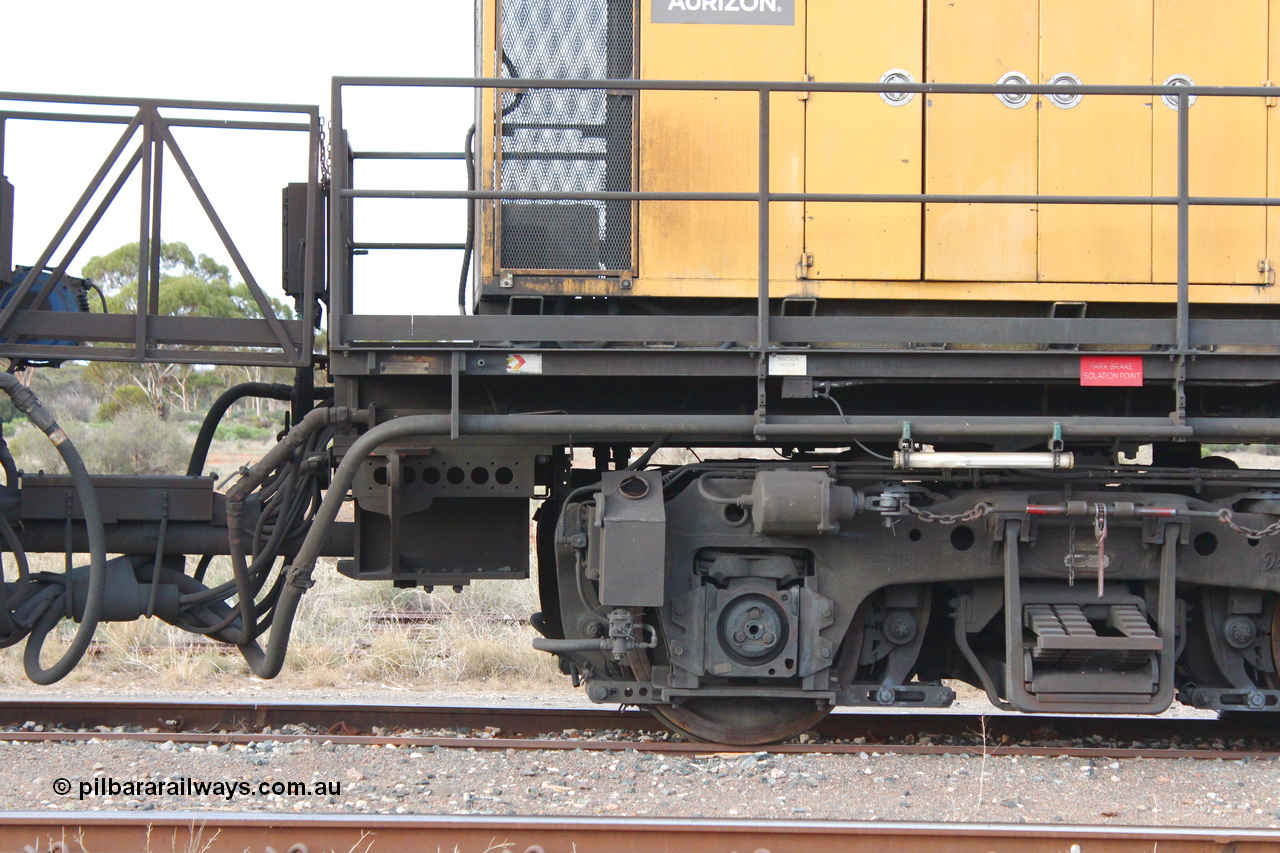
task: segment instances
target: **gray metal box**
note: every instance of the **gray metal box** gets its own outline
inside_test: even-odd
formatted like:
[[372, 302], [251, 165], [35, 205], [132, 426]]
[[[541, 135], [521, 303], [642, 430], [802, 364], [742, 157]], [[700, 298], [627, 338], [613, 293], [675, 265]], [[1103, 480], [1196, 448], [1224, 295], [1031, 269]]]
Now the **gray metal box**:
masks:
[[665, 602], [665, 509], [660, 472], [613, 471], [603, 473], [595, 514], [600, 542], [600, 600], [606, 606], [661, 607]]

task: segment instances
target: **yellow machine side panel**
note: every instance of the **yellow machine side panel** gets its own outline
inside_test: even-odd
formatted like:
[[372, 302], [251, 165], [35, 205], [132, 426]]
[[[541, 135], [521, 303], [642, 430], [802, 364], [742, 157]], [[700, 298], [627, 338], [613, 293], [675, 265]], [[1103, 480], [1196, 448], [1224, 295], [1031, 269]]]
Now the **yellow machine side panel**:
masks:
[[[1277, 104], [1266, 109], [1267, 123], [1267, 194], [1271, 199], [1280, 196], [1280, 102], [1267, 102]], [[1269, 0], [1268, 80], [1274, 85], [1280, 75], [1280, 0]], [[1280, 208], [1267, 207], [1266, 212], [1267, 237], [1265, 258], [1273, 270], [1280, 264]], [[1273, 276], [1259, 274], [1259, 281], [1270, 281]]]
[[[1087, 95], [1070, 110], [1055, 106], [1049, 96], [1041, 96], [1039, 193], [1049, 195], [1150, 195], [1152, 183], [1151, 158], [1152, 109], [1147, 98]], [[1150, 84], [1152, 71], [1151, 34], [1152, 0], [1042, 0], [1040, 79], [1047, 83], [1062, 72], [1076, 75], [1083, 84]], [[1039, 214], [1040, 280], [1063, 282], [1149, 282], [1151, 278], [1151, 210], [1146, 206], [1042, 205]]]
[[[1025, 96], [1021, 107], [1013, 107], [990, 95], [930, 94], [925, 109], [926, 193], [1035, 194], [1037, 187], [1037, 113], [1035, 96]], [[930, 83], [997, 83], [1006, 73], [1019, 72], [1030, 82], [1039, 80], [1039, 0], [952, 0], [948, 2], [930, 1], [928, 14], [927, 71]], [[1034, 280], [1037, 269], [1037, 215], [1035, 205], [983, 204], [930, 204], [925, 207], [924, 253], [925, 278], [932, 280], [1016, 281]]]
[[[1199, 86], [1258, 86], [1267, 76], [1267, 0], [1161, 0], [1155, 8], [1153, 81], [1159, 85], [1172, 75], [1185, 75]], [[1192, 196], [1261, 196], [1266, 194], [1267, 108], [1260, 98], [1201, 97], [1189, 109], [1189, 185]], [[1199, 283], [1262, 283], [1257, 263], [1265, 256], [1266, 211], [1262, 207], [1193, 207], [1190, 211], [1190, 280]], [[1177, 194], [1177, 111], [1158, 98], [1153, 105], [1154, 120], [1153, 161], [1154, 195]], [[1157, 282], [1177, 282], [1176, 208], [1161, 205], [1153, 210], [1153, 276]]]
[[[640, 99], [640, 191], [757, 192], [759, 184], [759, 98], [756, 93], [648, 91]], [[702, 279], [690, 295], [723, 296], [717, 281], [758, 279], [758, 206], [752, 202], [646, 202], [639, 203], [639, 275], [643, 278]], [[804, 72], [804, 0], [796, 0], [795, 25], [650, 24], [652, 0], [643, 0], [641, 11], [641, 74], [643, 79], [760, 80], [801, 80]], [[771, 98], [770, 170], [772, 191], [800, 192], [803, 186], [803, 103], [791, 92]], [[802, 204], [792, 203], [771, 205], [770, 277], [793, 281], [802, 246]]]
[[[922, 185], [922, 95], [914, 95], [905, 105], [890, 105], [877, 94], [814, 93], [807, 102], [805, 183], [807, 193], [919, 193]], [[889, 3], [866, 0], [808, 0], [808, 73], [818, 82], [879, 81], [885, 73], [895, 69], [908, 72], [917, 83], [923, 79], [923, 0], [898, 0]], [[920, 251], [921, 204], [815, 203], [807, 205], [805, 244], [814, 261], [808, 276], [815, 279], [883, 278], [918, 279], [921, 274]]]

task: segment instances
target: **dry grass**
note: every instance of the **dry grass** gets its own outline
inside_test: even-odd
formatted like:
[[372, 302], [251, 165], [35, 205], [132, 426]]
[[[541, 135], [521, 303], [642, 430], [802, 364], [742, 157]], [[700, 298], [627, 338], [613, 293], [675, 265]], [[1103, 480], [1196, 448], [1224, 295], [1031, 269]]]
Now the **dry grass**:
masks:
[[[563, 681], [551, 656], [531, 649], [534, 632], [523, 620], [538, 607], [534, 580], [480, 581], [458, 594], [448, 591], [393, 590], [389, 585], [354, 581], [336, 574], [331, 561], [323, 561], [316, 571], [316, 584], [305, 596], [295, 624], [285, 671], [273, 682], [284, 688], [349, 688], [374, 687], [404, 689], [435, 687], [535, 688]], [[87, 659], [63, 682], [69, 685], [106, 686], [122, 684], [153, 689], [199, 689], [237, 686], [253, 676], [235, 649], [211, 643], [152, 618], [132, 622], [101, 625]], [[0, 685], [29, 686], [22, 667], [23, 644], [0, 651]], [[374, 611], [434, 612], [440, 617], [425, 625], [396, 624], [372, 619]], [[64, 650], [76, 627], [65, 621], [47, 643], [42, 659], [47, 667]], [[34, 556], [32, 569], [61, 571], [61, 556]], [[210, 576], [219, 580], [229, 569], [215, 560]], [[6, 576], [13, 578], [12, 557], [5, 555]]]

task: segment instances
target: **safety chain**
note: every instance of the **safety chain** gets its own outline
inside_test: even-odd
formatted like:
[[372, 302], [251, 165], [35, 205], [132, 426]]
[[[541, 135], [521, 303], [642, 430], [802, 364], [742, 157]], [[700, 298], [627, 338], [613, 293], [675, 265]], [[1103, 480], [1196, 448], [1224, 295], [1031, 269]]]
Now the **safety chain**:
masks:
[[1250, 539], [1259, 539], [1280, 534], [1280, 521], [1275, 522], [1259, 530], [1255, 530], [1241, 526], [1234, 522], [1232, 511], [1228, 508], [1223, 508], [1217, 512], [1217, 519], [1237, 533]]
[[326, 131], [326, 127], [331, 132], [331, 122], [328, 122], [321, 116], [319, 131], [319, 160], [321, 181], [322, 185], [328, 185], [330, 181], [330, 163], [327, 139], [329, 134]]
[[905, 509], [925, 522], [930, 522], [948, 525], [957, 523], [974, 521], [985, 516], [995, 508], [993, 504], [986, 502], [980, 502], [964, 513], [948, 515], [940, 515], [921, 508], [916, 507], [908, 503], [904, 503]]

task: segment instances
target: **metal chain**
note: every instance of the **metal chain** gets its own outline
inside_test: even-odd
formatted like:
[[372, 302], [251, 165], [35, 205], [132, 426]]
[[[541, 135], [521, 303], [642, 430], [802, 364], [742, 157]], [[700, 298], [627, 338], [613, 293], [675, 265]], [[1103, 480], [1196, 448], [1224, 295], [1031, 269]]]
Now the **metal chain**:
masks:
[[914, 506], [908, 503], [904, 503], [905, 509], [923, 521], [948, 525], [957, 523], [974, 521], [985, 516], [994, 509], [994, 505], [987, 502], [980, 502], [964, 513], [948, 515], [939, 515]]
[[322, 184], [328, 185], [330, 178], [330, 164], [327, 140], [328, 134], [325, 129], [328, 128], [331, 132], [331, 123], [326, 121], [321, 117], [319, 132], [319, 153], [321, 177]]
[[1244, 527], [1234, 522], [1232, 511], [1228, 508], [1222, 508], [1217, 514], [1218, 520], [1225, 524], [1237, 533], [1250, 539], [1259, 539], [1280, 534], [1280, 521], [1276, 521], [1264, 528], [1257, 530]]

